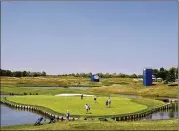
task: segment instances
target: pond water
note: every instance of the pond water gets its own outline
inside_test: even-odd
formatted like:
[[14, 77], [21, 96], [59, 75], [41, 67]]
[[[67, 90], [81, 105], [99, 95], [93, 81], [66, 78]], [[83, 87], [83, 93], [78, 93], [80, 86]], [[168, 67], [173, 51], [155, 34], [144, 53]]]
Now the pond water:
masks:
[[173, 105], [172, 109], [167, 109], [159, 111], [155, 113], [151, 114], [146, 117], [141, 119], [142, 120], [160, 120], [165, 119], [178, 118], [178, 103], [173, 103]]
[[60, 88], [64, 88], [75, 89], [86, 90], [90, 87], [19, 87], [22, 88], [30, 88], [43, 89], [53, 89], [56, 88], [54, 89]]
[[[34, 124], [37, 120], [37, 119], [41, 117], [42, 115], [34, 113], [35, 112], [31, 112], [23, 110], [18, 110], [14, 108], [12, 108], [3, 104], [0, 104], [1, 108], [0, 106], [1, 110], [1, 126], [17, 125], [22, 124]], [[47, 118], [46, 122], [50, 121]]]
[[28, 88], [41, 89], [51, 89], [62, 88], [64, 87], [18, 87], [21, 88]]
[[[37, 120], [37, 119], [41, 117], [43, 115], [38, 114], [34, 112], [32, 112], [25, 110], [21, 110], [14, 108], [8, 106], [3, 104], [0, 104], [1, 108], [0, 106], [1, 112], [1, 126], [17, 125], [22, 124], [34, 124]], [[7, 95], [1, 95], [1, 97], [6, 97], [6, 96], [10, 97]], [[49, 120], [50, 119], [46, 118], [46, 122], [49, 122]], [[42, 124], [44, 122], [43, 120]]]
[[[158, 120], [165, 119], [178, 118], [178, 103], [174, 103], [173, 102], [172, 107], [171, 109], [167, 109], [156, 112], [149, 115], [144, 118], [141, 119], [141, 118], [137, 120]], [[145, 97], [134, 95], [128, 95], [120, 94], [120, 96], [130, 98], [143, 98]], [[176, 98], [172, 98], [170, 99], [174, 99]], [[149, 96], [148, 98], [150, 98]], [[167, 98], [166, 96], [165, 98]]]
[[152, 120], [161, 120], [174, 118], [178, 118], [178, 103], [173, 103], [173, 107], [171, 109], [167, 109], [161, 110], [159, 111], [146, 116], [147, 117], [133, 119], [131, 120], [126, 120], [129, 121], [137, 121]]

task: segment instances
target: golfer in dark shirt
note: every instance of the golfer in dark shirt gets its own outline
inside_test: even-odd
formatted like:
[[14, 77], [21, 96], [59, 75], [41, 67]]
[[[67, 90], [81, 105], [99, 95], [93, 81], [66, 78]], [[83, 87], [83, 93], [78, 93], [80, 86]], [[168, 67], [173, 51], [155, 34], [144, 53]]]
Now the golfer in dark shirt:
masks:
[[81, 94], [81, 99], [83, 99], [83, 94]]
[[70, 114], [68, 110], [67, 109], [66, 117], [68, 121], [70, 117]]
[[96, 95], [94, 98], [95, 103], [96, 103], [97, 97]]

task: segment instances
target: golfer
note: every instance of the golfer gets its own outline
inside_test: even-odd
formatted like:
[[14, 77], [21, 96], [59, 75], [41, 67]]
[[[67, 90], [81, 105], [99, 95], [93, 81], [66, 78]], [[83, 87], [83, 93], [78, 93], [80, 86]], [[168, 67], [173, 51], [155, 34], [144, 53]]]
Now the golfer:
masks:
[[83, 99], [83, 94], [81, 94], [81, 99]]
[[109, 104], [107, 99], [106, 102], [106, 107], [108, 107], [108, 103]]
[[85, 105], [86, 112], [87, 114], [90, 109], [89, 105], [87, 104], [85, 104]]
[[67, 110], [66, 117], [66, 118], [69, 122], [70, 115], [69, 110]]
[[97, 100], [97, 96], [95, 96], [94, 98], [95, 104]]
[[110, 97], [108, 100], [108, 107], [110, 107], [111, 103]]

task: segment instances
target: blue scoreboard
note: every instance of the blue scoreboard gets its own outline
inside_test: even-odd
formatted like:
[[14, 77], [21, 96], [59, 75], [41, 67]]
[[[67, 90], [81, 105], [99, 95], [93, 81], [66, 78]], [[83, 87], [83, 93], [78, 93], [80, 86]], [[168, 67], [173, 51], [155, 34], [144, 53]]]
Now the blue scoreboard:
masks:
[[152, 69], [144, 69], [143, 72], [143, 85], [146, 86], [151, 86], [152, 84]]

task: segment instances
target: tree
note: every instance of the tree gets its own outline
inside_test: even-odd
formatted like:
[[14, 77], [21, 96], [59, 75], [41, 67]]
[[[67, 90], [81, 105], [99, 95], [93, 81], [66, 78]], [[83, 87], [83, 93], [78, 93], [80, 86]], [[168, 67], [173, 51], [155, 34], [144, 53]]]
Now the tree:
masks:
[[137, 75], [135, 74], [133, 74], [129, 77], [133, 78], [137, 78]]
[[78, 77], [80, 76], [78, 72], [75, 76]]
[[42, 76], [46, 76], [46, 72], [43, 71], [42, 74]]
[[164, 72], [165, 76], [164, 74], [165, 78], [164, 80], [168, 80], [169, 78], [169, 72], [170, 71], [166, 70]]
[[160, 69], [160, 73], [161, 72], [165, 70], [162, 66]]
[[174, 82], [176, 78], [176, 68], [173, 67], [169, 69], [169, 81]]
[[143, 75], [139, 75], [136, 77], [140, 78], [143, 78]]
[[23, 77], [26, 77], [28, 75], [27, 71], [23, 71], [22, 74]]
[[7, 74], [6, 70], [1, 69], [0, 72], [2, 77], [3, 76], [7, 76]]
[[109, 78], [111, 76], [109, 75], [111, 74], [108, 73], [104, 74], [105, 79], [106, 78]]
[[168, 75], [168, 71], [166, 70], [162, 67], [162, 69], [161, 67], [158, 73], [157, 72], [157, 77], [162, 78], [164, 80], [166, 80]]
[[121, 73], [119, 74], [120, 78], [125, 78], [126, 76], [127, 75]]
[[178, 66], [176, 69], [176, 79], [178, 79]]
[[157, 79], [159, 71], [158, 69], [157, 69], [153, 69], [152, 72], [152, 73]]
[[15, 71], [14, 73], [13, 71], [13, 76], [16, 77], [22, 77], [22, 72], [20, 71]]

